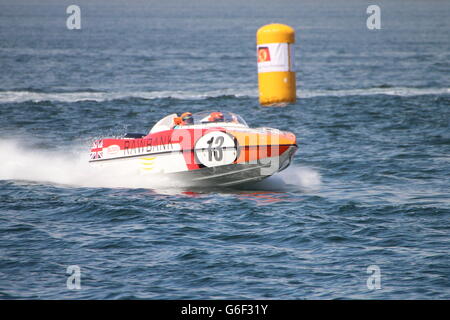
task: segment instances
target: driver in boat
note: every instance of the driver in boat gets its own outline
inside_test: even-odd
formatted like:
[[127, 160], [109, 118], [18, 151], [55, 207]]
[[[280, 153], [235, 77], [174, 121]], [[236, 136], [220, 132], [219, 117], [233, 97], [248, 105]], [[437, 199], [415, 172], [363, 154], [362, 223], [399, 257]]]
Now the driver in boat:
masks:
[[181, 127], [179, 126], [190, 125], [194, 123], [193, 117], [191, 112], [185, 112], [179, 117], [174, 118], [174, 129]]
[[184, 125], [190, 125], [194, 123], [194, 119], [193, 118], [192, 113], [188, 112], [186, 112], [181, 115], [181, 124]]
[[224, 121], [224, 117], [223, 113], [219, 112], [212, 112], [209, 117], [208, 120], [210, 122], [222, 122]]

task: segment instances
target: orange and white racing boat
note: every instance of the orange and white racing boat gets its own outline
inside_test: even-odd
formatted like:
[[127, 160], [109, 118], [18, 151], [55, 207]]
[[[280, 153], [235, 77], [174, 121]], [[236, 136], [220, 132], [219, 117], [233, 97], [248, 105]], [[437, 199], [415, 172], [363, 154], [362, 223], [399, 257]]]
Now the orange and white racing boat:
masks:
[[121, 138], [106, 138], [94, 141], [90, 156], [90, 163], [97, 165], [108, 166], [112, 168], [117, 164], [125, 164], [127, 168], [134, 168], [142, 174], [158, 174], [171, 175], [192, 185], [212, 186], [229, 186], [258, 181], [268, 177], [288, 167], [297, 149], [296, 136], [292, 133], [270, 128], [250, 128], [247, 124], [239, 115], [229, 112], [203, 112], [192, 114], [187, 112], [180, 117], [176, 114], [170, 114], [156, 123], [148, 134], [127, 134]]

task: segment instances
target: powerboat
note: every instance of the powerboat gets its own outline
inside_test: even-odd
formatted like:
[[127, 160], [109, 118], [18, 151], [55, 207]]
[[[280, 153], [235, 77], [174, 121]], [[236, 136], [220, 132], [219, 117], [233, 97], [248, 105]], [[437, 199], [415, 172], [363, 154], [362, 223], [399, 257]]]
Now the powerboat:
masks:
[[129, 133], [119, 138], [106, 138], [94, 141], [91, 150], [89, 162], [94, 165], [109, 166], [113, 168], [119, 164], [125, 165], [128, 169], [132, 168], [146, 175], [161, 174], [178, 179], [194, 186], [232, 186], [259, 181], [287, 168], [297, 150], [296, 138], [293, 133], [265, 127], [257, 128], [250, 128], [242, 117], [234, 113], [221, 111], [212, 112], [185, 113], [183, 117], [173, 114], [168, 115], [156, 123], [147, 134], [135, 133]]

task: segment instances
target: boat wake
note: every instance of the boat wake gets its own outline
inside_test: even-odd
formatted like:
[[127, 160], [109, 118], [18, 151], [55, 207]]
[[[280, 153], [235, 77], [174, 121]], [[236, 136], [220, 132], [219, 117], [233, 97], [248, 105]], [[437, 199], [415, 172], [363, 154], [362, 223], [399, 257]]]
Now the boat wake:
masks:
[[0, 156], [2, 160], [2, 166], [0, 166], [0, 180], [9, 180], [58, 185], [69, 187], [116, 188], [149, 188], [179, 186], [181, 182], [176, 182], [159, 175], [145, 176], [125, 165], [114, 170], [100, 167], [93, 167], [88, 163], [89, 157], [89, 148], [86, 146], [76, 146], [69, 149], [72, 151], [62, 153], [57, 150], [48, 150], [24, 148], [17, 141], [11, 140], [0, 140]]
[[[0, 168], [0, 180], [5, 180], [54, 185], [69, 187], [110, 188], [133, 188], [162, 189], [166, 190], [173, 189], [185, 189], [190, 187], [186, 181], [175, 180], [163, 175], [144, 175], [140, 172], [125, 165], [114, 170], [100, 167], [92, 167], [88, 162], [88, 153], [89, 147], [85, 145], [71, 146], [70, 151], [48, 150], [22, 146], [17, 141], [8, 139], [0, 139], [0, 157], [2, 161]], [[319, 188], [321, 183], [320, 173], [313, 169], [294, 165], [281, 172], [260, 182], [249, 185], [250, 189], [273, 191], [304, 190], [313, 190]]]
[[259, 190], [270, 191], [315, 191], [319, 189], [321, 185], [321, 174], [315, 169], [294, 164], [284, 170], [262, 181], [246, 186], [246, 188]]
[[[183, 91], [136, 91], [110, 92], [92, 91], [92, 90], [72, 92], [43, 92], [24, 90], [0, 91], [0, 103], [8, 103], [41, 102], [45, 101], [71, 103], [87, 101], [101, 102], [128, 99], [142, 99], [149, 100], [170, 98], [184, 100], [198, 100], [228, 96], [237, 97], [248, 97], [255, 98], [259, 95], [256, 89], [249, 88], [236, 90], [230, 89], [206, 91], [207, 92]], [[298, 90], [297, 95], [300, 98], [331, 97], [360, 96], [380, 95], [401, 96], [437, 95], [450, 94], [450, 88], [419, 88], [397, 87], [376, 87], [374, 88], [363, 88], [339, 90], [308, 90], [302, 89]]]

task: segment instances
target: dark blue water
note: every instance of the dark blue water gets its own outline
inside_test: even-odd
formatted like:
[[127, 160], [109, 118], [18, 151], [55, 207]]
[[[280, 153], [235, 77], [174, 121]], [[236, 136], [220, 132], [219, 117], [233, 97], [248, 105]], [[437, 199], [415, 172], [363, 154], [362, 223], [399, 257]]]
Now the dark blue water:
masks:
[[[143, 2], [49, 1], [5, 1], [0, 4], [0, 298], [89, 299], [149, 298], [153, 299], [218, 298], [327, 299], [344, 298], [419, 299], [450, 299], [450, 77], [449, 1], [380, 1], [382, 30], [366, 29], [366, 7], [374, 2], [358, 1], [235, 1]], [[248, 189], [208, 189], [180, 187], [170, 181], [157, 181], [93, 170], [85, 163], [92, 139], [146, 130], [167, 113], [216, 109], [222, 108], [242, 115], [251, 126], [268, 126], [296, 133], [300, 148], [290, 169]], [[269, 22], [287, 23], [297, 30], [296, 57], [298, 102], [285, 108], [263, 108], [258, 105], [255, 48], [255, 31]], [[65, 9], [72, 3], [81, 6], [82, 30], [67, 30]], [[69, 290], [66, 284], [70, 264], [81, 268], [81, 290]], [[371, 291], [367, 285], [369, 265], [380, 267], [382, 288]]]

